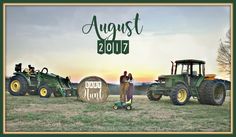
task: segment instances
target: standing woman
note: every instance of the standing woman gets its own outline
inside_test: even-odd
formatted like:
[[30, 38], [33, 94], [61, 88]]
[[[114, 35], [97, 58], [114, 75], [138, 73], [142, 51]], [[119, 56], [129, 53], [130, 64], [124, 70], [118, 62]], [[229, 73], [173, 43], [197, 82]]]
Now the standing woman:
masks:
[[127, 93], [127, 99], [128, 103], [130, 100], [131, 102], [132, 103], [134, 91], [133, 78], [131, 73], [129, 73], [128, 76], [129, 87]]

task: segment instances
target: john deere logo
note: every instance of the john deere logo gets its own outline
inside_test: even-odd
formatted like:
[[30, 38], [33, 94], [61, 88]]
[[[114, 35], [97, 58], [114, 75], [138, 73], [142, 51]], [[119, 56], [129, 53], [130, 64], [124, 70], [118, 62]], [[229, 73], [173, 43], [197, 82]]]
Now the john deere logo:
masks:
[[79, 85], [78, 90], [78, 94], [81, 100], [88, 102], [97, 103], [106, 101], [107, 97], [108, 97], [109, 93], [108, 85], [106, 83], [102, 78], [95, 76], [90, 76], [92, 77], [87, 77], [82, 80]]

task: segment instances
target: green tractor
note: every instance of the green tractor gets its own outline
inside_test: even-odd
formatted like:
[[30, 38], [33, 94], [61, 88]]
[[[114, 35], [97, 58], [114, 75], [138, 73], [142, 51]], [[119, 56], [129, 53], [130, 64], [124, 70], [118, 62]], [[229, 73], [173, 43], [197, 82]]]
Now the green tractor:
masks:
[[198, 100], [201, 104], [216, 105], [222, 105], [224, 102], [226, 94], [226, 89], [225, 85], [224, 80], [217, 79], [215, 78], [216, 74], [210, 74], [206, 75], [205, 72], [205, 62], [200, 60], [196, 60], [191, 59], [187, 60], [178, 60], [174, 62], [172, 62], [171, 75], [162, 75], [158, 77], [158, 80], [156, 80], [156, 83], [152, 83], [149, 87], [147, 92], [147, 96], [150, 100], [154, 101], [158, 101], [161, 99], [162, 95], [167, 96], [169, 96], [171, 100], [174, 105], [182, 105], [186, 104], [189, 100], [191, 96], [198, 99]]
[[23, 96], [27, 94], [27, 93], [31, 95], [38, 95], [43, 98], [47, 98], [51, 96], [53, 93], [55, 97], [70, 96], [76, 96], [77, 92], [76, 88], [72, 82], [71, 84], [69, 77], [64, 78], [59, 76], [52, 73], [48, 74], [48, 69], [44, 67], [41, 71], [37, 70], [35, 71], [33, 66], [32, 68], [30, 64], [27, 68], [22, 71], [21, 65], [23, 65], [20, 63], [18, 64], [17, 65], [16, 63], [14, 76], [13, 76], [9, 79], [8, 90], [9, 93], [14, 96]]

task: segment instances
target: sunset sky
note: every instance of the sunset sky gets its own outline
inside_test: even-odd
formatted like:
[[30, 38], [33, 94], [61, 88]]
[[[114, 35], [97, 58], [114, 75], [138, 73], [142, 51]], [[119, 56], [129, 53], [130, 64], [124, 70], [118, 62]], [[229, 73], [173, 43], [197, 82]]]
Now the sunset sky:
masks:
[[[165, 74], [170, 74], [171, 62], [178, 59], [200, 59], [206, 61], [206, 73], [214, 73], [222, 78], [226, 78], [223, 74], [219, 73], [216, 60], [220, 39], [224, 39], [226, 33], [230, 27], [230, 6], [6, 6], [6, 75], [11, 76], [14, 71], [14, 64], [21, 62], [25, 68], [29, 63], [37, 69], [41, 69], [48, 66], [50, 72], [64, 76], [71, 76], [72, 81], [78, 82], [86, 76], [95, 75], [102, 77], [108, 82], [118, 83], [120, 75], [126, 70], [132, 73], [137, 82], [152, 82], [158, 75]], [[127, 21], [133, 21], [136, 13], [140, 15], [139, 25], [143, 25], [143, 30], [140, 35], [134, 34], [130, 37], [124, 34], [118, 32], [116, 39], [125, 39], [129, 40], [130, 48], [130, 53], [127, 55], [119, 54], [103, 55], [97, 54], [97, 42], [98, 38], [93, 28], [91, 32], [87, 35], [82, 33], [82, 26], [91, 22], [93, 15], [96, 15], [98, 24], [108, 23], [111, 22], [117, 24], [125, 23]]]

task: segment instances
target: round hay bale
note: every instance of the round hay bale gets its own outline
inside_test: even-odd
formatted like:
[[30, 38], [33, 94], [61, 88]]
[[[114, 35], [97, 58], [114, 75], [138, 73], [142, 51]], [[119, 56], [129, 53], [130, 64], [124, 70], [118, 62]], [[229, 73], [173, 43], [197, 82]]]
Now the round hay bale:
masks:
[[87, 102], [94, 103], [101, 103], [106, 101], [109, 94], [109, 89], [107, 84], [106, 81], [99, 77], [95, 76], [91, 76], [84, 78], [79, 84], [78, 89], [78, 93], [77, 95], [79, 96], [80, 100]]

